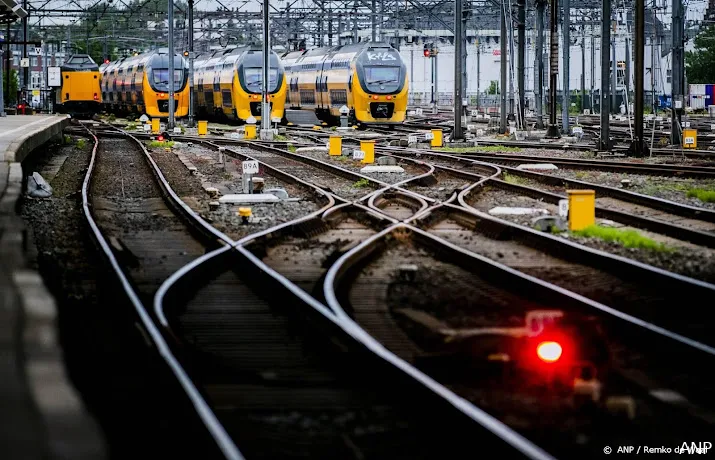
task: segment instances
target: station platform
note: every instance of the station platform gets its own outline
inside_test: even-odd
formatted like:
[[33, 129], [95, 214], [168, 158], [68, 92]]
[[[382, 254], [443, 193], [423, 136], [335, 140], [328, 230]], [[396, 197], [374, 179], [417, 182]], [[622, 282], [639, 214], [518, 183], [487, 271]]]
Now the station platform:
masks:
[[54, 300], [47, 290], [39, 273], [29, 268], [27, 262], [27, 232], [17, 211], [23, 185], [22, 161], [35, 149], [59, 134], [70, 122], [66, 116], [43, 115], [33, 116], [17, 115], [0, 118], [0, 408], [0, 459], [93, 459], [106, 458], [100, 429], [88, 413], [67, 375], [59, 342], [56, 321], [57, 314]]

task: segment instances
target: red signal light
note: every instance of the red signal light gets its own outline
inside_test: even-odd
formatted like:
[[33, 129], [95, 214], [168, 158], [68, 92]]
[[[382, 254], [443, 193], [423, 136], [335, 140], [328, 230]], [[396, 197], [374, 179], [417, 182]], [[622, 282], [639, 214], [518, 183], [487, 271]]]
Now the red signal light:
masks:
[[423, 54], [424, 52], [424, 57], [430, 57], [430, 50], [427, 48], [425, 48]]
[[24, 105], [23, 107], [23, 104], [20, 104], [16, 107], [19, 109], [23, 109]]
[[160, 135], [159, 135], [157, 139], [158, 141], [162, 142], [164, 139], [164, 137]]
[[105, 59], [104, 62], [105, 64], [109, 64], [110, 62], [110, 60], [109, 59]]
[[551, 341], [546, 341], [539, 343], [536, 349], [537, 356], [543, 361], [548, 363], [552, 363], [558, 361], [561, 357], [563, 353], [563, 349], [561, 345], [557, 342]]

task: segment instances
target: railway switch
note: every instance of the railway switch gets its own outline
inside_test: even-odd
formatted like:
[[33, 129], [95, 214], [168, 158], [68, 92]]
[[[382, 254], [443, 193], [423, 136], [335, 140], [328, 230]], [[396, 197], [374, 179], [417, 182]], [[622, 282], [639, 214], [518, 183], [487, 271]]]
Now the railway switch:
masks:
[[208, 129], [208, 122], [206, 121], [198, 121], [198, 135], [201, 136], [205, 136], [207, 133]]
[[569, 210], [569, 230], [573, 231], [580, 230], [595, 224], [595, 190], [568, 190]]
[[364, 152], [364, 156], [361, 162], [363, 163], [370, 164], [374, 163], [374, 154], [375, 140], [361, 140], [360, 145], [360, 150]]
[[252, 215], [252, 211], [250, 207], [240, 207], [238, 211], [239, 216], [241, 217], [242, 223], [244, 225], [249, 223], [249, 219]]
[[683, 129], [683, 148], [693, 149], [697, 149], [697, 130], [693, 129]]
[[443, 147], [443, 133], [441, 129], [433, 129], [431, 130], [432, 136], [431, 143], [431, 147]]
[[334, 156], [340, 156], [342, 153], [342, 136], [330, 136], [329, 143], [329, 155]]
[[245, 139], [255, 139], [256, 137], [256, 119], [253, 117], [249, 117], [246, 121], [246, 126], [245, 124], [244, 131]]

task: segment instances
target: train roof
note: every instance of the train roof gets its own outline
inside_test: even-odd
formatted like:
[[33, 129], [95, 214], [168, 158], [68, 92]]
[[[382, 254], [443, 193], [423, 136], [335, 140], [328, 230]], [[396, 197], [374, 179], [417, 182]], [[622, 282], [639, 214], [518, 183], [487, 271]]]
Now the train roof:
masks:
[[[133, 56], [126, 56], [107, 64], [103, 64], [100, 68], [101, 72], [111, 71], [118, 68], [121, 69], [137, 64], [146, 64], [152, 62], [156, 63], [153, 58], [167, 57], [169, 52], [168, 48], [159, 48]], [[187, 67], [187, 63], [183, 61], [183, 57], [179, 52], [174, 53], [175, 65], [177, 65], [177, 60], [181, 61], [180, 67], [175, 67], [179, 69], [182, 67]], [[168, 65], [168, 58], [165, 58], [167, 63]]]
[[99, 71], [99, 67], [95, 62], [89, 55], [85, 54], [74, 54], [69, 57], [63, 65], [62, 63], [61, 70], [63, 71], [82, 70], [95, 71]]
[[[247, 45], [240, 45], [236, 47], [225, 49], [217, 50], [201, 54], [196, 57], [194, 61], [206, 61], [213, 60], [222, 61], [233, 56], [239, 56], [246, 52], [255, 52], [262, 53], [262, 45], [258, 44], [251, 44]], [[271, 50], [272, 53], [276, 54], [275, 51]]]

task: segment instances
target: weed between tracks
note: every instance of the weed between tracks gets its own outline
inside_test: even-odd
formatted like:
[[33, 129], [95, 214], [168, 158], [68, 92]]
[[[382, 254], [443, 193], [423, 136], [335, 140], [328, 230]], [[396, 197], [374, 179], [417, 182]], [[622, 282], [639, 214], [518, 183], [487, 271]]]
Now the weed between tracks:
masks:
[[357, 181], [353, 184], [353, 187], [360, 188], [369, 186], [369, 182], [370, 183], [366, 178], [365, 180], [364, 178]]
[[687, 195], [689, 198], [694, 197], [698, 199], [703, 202], [715, 203], [715, 190], [710, 190], [700, 189], [692, 189], [688, 190]]
[[503, 177], [504, 181], [511, 184], [522, 185], [526, 185], [527, 181], [524, 179], [518, 176], [512, 175], [506, 172], [503, 172]]
[[593, 225], [581, 230], [572, 232], [577, 236], [597, 238], [609, 242], [615, 242], [620, 244], [626, 248], [647, 249], [657, 251], [668, 251], [672, 250], [664, 245], [642, 235], [634, 230], [628, 230], [603, 227], [597, 225]]
[[174, 142], [172, 141], [152, 141], [147, 145], [151, 148], [160, 148], [169, 147], [169, 148], [174, 146]]

